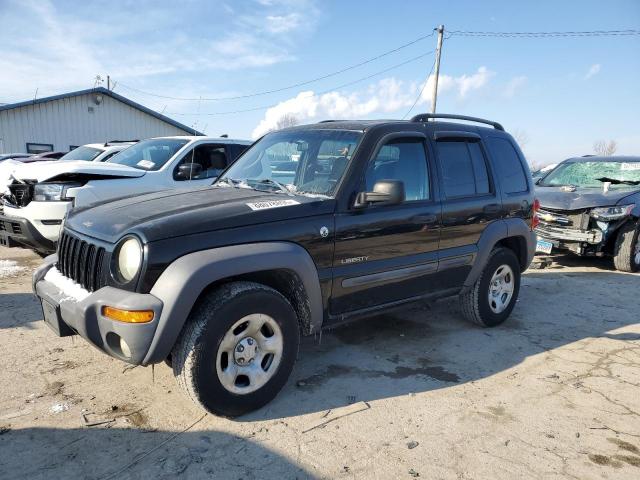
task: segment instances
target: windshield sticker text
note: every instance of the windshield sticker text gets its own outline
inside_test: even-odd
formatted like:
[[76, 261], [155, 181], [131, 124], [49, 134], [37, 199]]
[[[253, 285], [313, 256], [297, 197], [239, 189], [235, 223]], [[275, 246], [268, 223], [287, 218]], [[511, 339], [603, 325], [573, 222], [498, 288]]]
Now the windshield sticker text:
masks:
[[260, 210], [290, 206], [299, 204], [299, 202], [295, 200], [291, 199], [287, 199], [285, 200], [278, 200], [266, 201], [251, 203], [247, 203], [248, 207], [255, 211]]
[[622, 163], [621, 166], [621, 170], [624, 171], [631, 171], [640, 170], [640, 162], [636, 162], [632, 163]]

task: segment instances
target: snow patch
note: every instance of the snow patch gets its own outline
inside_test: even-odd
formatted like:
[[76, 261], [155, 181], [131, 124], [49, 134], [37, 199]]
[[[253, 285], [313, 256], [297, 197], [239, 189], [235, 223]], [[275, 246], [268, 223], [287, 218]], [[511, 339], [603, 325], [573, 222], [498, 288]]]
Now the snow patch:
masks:
[[6, 278], [15, 276], [21, 273], [26, 270], [26, 267], [20, 266], [16, 261], [10, 260], [0, 260], [0, 278]]
[[52, 405], [50, 408], [50, 412], [55, 414], [64, 412], [69, 410], [69, 404], [65, 403], [59, 403]]
[[62, 275], [57, 268], [52, 267], [43, 278], [57, 287], [62, 293], [66, 295], [64, 298], [60, 299], [60, 303], [67, 301], [82, 301], [90, 295], [90, 292], [86, 290], [69, 278]]

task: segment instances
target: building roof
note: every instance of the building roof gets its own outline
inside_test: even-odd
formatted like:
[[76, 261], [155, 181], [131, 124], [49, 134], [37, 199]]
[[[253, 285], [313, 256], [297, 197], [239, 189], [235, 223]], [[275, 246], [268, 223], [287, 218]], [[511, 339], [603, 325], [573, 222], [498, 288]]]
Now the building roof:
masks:
[[11, 110], [17, 108], [44, 103], [93, 93], [97, 93], [108, 96], [143, 112], [184, 131], [199, 136], [205, 135], [204, 134], [155, 111], [103, 87], [97, 87], [95, 88], [82, 90], [53, 96], [45, 97], [27, 101], [4, 105], [0, 105], [0, 111]]

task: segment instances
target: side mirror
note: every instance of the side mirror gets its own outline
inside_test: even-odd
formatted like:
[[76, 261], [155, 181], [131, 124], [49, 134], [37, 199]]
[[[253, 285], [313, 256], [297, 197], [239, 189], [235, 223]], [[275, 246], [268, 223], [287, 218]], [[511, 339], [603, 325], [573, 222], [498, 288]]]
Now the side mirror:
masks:
[[364, 208], [371, 204], [379, 204], [392, 205], [399, 204], [405, 201], [405, 193], [404, 182], [397, 180], [380, 180], [374, 184], [372, 192], [362, 192], [357, 195], [354, 207], [357, 208]]
[[202, 166], [198, 163], [186, 163], [179, 166], [176, 175], [176, 180], [190, 180], [198, 177], [203, 171]]

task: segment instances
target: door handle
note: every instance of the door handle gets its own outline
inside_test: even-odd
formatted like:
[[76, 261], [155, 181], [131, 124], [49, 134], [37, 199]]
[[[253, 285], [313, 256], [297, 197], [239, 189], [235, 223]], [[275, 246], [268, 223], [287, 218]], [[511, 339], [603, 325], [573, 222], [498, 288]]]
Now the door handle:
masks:
[[438, 219], [437, 215], [433, 214], [427, 214], [425, 215], [417, 215], [413, 217], [414, 224], [415, 223], [428, 224], [432, 224], [436, 223]]
[[489, 214], [495, 214], [499, 213], [500, 209], [501, 208], [499, 204], [488, 204], [490, 205], [486, 205], [483, 209], [483, 212]]

